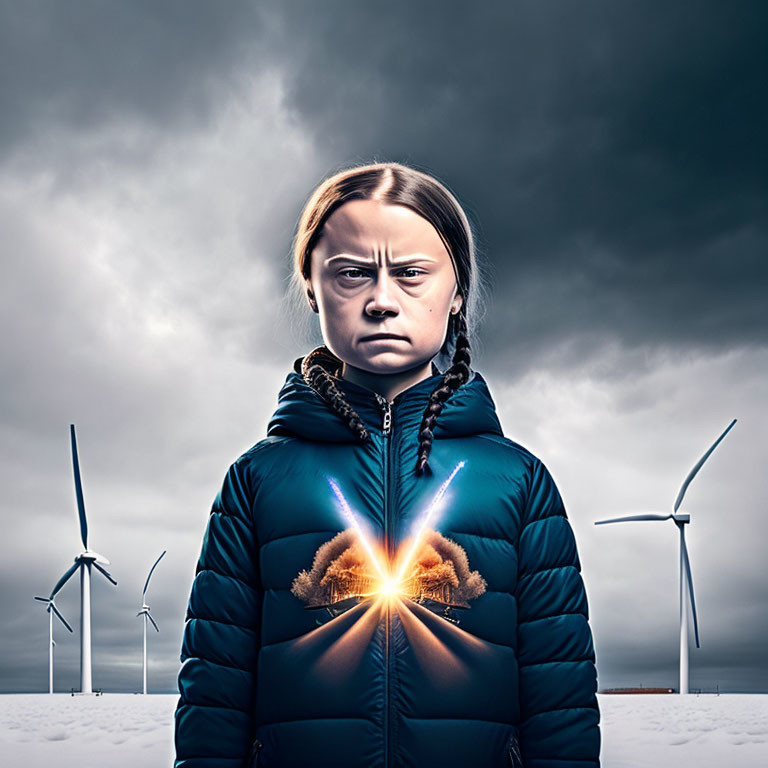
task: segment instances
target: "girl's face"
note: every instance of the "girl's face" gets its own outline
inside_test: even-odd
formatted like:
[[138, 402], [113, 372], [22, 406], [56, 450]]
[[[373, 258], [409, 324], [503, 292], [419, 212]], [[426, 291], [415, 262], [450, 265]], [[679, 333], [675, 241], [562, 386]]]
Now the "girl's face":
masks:
[[[407, 207], [370, 200], [354, 200], [343, 204], [326, 220], [321, 237], [311, 255], [311, 278], [307, 282], [308, 296], [315, 296], [324, 340], [331, 352], [350, 366], [373, 373], [391, 374], [430, 364], [445, 341], [450, 311], [457, 311], [462, 305], [450, 256], [437, 232], [429, 222]], [[370, 338], [376, 334], [394, 334], [396, 338]]]

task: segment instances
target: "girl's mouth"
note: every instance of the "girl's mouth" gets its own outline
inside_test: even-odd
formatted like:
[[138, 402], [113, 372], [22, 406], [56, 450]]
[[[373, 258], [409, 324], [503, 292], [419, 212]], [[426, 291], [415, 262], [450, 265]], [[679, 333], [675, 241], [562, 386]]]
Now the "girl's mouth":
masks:
[[407, 338], [393, 334], [387, 334], [381, 333], [379, 334], [375, 334], [368, 336], [362, 338], [361, 341], [365, 342], [372, 341], [383, 341], [381, 340], [389, 341], [398, 340], [407, 341]]

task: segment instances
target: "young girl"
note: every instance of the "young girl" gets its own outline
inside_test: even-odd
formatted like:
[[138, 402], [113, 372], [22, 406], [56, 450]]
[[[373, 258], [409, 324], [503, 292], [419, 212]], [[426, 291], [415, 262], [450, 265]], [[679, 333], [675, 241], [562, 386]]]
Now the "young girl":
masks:
[[[535, 455], [503, 435], [488, 386], [480, 373], [471, 368], [469, 334], [478, 291], [474, 245], [468, 218], [452, 194], [434, 177], [396, 162], [348, 168], [323, 182], [306, 203], [295, 242], [295, 277], [319, 320], [325, 343], [293, 363], [265, 437], [230, 466], [209, 518], [189, 600], [178, 680], [180, 697], [175, 715], [176, 768], [310, 768], [583, 768], [599, 766], [600, 736], [593, 644], [577, 546], [560, 495], [548, 470]], [[435, 361], [451, 361], [444, 372]]]

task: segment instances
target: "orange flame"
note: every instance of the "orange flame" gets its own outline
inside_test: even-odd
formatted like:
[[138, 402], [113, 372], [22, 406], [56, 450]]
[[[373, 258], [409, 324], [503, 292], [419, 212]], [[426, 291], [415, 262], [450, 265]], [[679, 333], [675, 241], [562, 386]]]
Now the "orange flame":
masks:
[[[409, 572], [405, 573], [406, 565], [380, 573], [378, 568], [371, 566], [366, 547], [362, 546], [354, 529], [346, 529], [318, 549], [311, 571], [303, 571], [294, 579], [292, 593], [313, 607], [330, 605], [355, 597], [362, 599], [379, 596], [389, 599], [407, 598], [418, 601], [428, 599], [469, 608], [468, 601], [485, 592], [486, 583], [477, 571], [470, 571], [465, 549], [433, 529], [422, 529], [419, 533], [420, 544], [414, 557], [413, 542], [405, 542], [411, 562]], [[380, 552], [375, 554], [374, 562], [379, 564], [385, 560]]]

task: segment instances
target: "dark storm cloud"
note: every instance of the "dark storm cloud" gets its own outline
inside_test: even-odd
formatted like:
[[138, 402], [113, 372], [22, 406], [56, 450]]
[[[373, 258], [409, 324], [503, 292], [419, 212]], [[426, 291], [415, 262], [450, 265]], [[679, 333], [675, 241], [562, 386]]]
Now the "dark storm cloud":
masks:
[[401, 13], [367, 4], [314, 4], [282, 27], [294, 77], [290, 94], [294, 104], [320, 141], [351, 160], [375, 154], [422, 163], [450, 181], [479, 221], [496, 288], [488, 338], [516, 338], [526, 360], [562, 336], [617, 337], [632, 345], [668, 343], [712, 350], [735, 344], [764, 344], [768, 314], [763, 296], [768, 276], [766, 206], [768, 201], [767, 106], [763, 93], [768, 54], [763, 38], [768, 9], [759, 3], [677, 5], [645, 3], [560, 3], [461, 4], [414, 3]]
[[486, 337], [515, 337], [519, 358], [532, 359], [558, 338], [585, 336], [589, 345], [612, 336], [631, 344], [682, 344], [712, 351], [732, 344], [762, 344], [766, 338], [768, 315], [761, 291], [768, 278], [766, 217], [768, 108], [762, 94], [768, 55], [760, 37], [768, 17], [764, 3], [699, 3], [695, 7], [654, 3], [492, 3], [475, 7], [439, 2], [373, 4], [340, 2], [229, 3], [225, 12], [210, 3], [76, 3], [5, 7], [0, 67], [5, 118], [2, 139], [6, 148], [53, 123], [81, 127], [133, 114], [170, 127], [206, 118], [220, 98], [243, 87], [243, 74], [271, 65], [285, 73], [286, 103], [324, 151], [347, 163], [376, 157], [406, 160], [430, 169], [450, 183], [476, 217], [494, 288]]
[[77, 130], [132, 115], [170, 128], [207, 118], [228, 86], [234, 69], [243, 54], [243, 45], [262, 29], [258, 19], [258, 5], [242, 0], [231, 0], [223, 10], [218, 4], [193, 0], [136, 1], [127, 3], [116, 0], [75, 0], [66, 3], [52, 2], [15, 3], [11, 0], [0, 3], [0, 102], [3, 106], [3, 119], [0, 123], [0, 145], [3, 152], [52, 128], [62, 126]]

